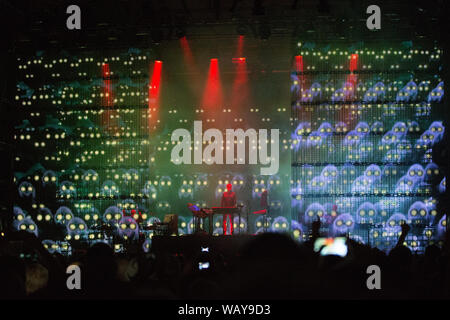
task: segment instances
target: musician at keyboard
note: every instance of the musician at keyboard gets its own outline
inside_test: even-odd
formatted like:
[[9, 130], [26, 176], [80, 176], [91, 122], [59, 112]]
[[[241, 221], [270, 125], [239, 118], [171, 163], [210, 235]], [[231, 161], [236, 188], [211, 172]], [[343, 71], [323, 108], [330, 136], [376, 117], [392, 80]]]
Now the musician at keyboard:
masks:
[[[227, 191], [224, 192], [222, 196], [221, 203], [221, 207], [224, 207], [235, 208], [237, 203], [236, 198], [236, 194], [232, 190], [232, 184], [227, 184]], [[224, 214], [223, 217], [223, 234], [226, 235], [227, 233], [228, 228], [227, 224], [229, 219], [230, 233], [228, 234], [233, 234], [233, 214], [231, 213], [229, 214]]]

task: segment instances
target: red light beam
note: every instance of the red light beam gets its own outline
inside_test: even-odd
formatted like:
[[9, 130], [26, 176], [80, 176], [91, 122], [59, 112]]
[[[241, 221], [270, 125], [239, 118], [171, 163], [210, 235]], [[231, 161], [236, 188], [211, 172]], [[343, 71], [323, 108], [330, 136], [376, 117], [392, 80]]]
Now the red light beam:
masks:
[[156, 60], [153, 65], [153, 71], [151, 72], [152, 76], [149, 80], [148, 95], [148, 100], [149, 122], [149, 126], [151, 130], [155, 128], [159, 115], [160, 94], [160, 90], [162, 67], [162, 61]]
[[208, 76], [203, 95], [202, 102], [202, 106], [209, 110], [216, 109], [223, 105], [223, 99], [222, 86], [220, 77], [219, 66], [219, 62], [217, 58], [215, 58], [210, 60], [210, 64], [209, 69]]
[[118, 129], [118, 124], [117, 119], [115, 116], [116, 111], [110, 108], [114, 106], [114, 101], [112, 84], [110, 66], [106, 63], [102, 63], [102, 76], [103, 82], [101, 100], [101, 105], [106, 108], [101, 117], [103, 125], [106, 127], [109, 133], [114, 134]]
[[236, 110], [245, 107], [248, 103], [249, 96], [248, 75], [247, 66], [245, 58], [238, 58], [236, 66], [236, 72], [233, 84], [231, 95], [231, 106]]

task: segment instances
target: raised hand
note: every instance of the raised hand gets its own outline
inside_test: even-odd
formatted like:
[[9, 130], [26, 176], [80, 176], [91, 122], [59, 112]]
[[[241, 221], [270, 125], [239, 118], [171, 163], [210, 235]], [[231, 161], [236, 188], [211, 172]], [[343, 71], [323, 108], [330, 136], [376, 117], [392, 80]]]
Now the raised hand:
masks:
[[312, 236], [314, 237], [318, 237], [319, 235], [319, 231], [321, 226], [321, 222], [319, 217], [317, 217], [317, 220], [313, 221], [312, 224]]
[[410, 230], [411, 229], [409, 225], [405, 223], [401, 225], [402, 234], [405, 234], [406, 235]]

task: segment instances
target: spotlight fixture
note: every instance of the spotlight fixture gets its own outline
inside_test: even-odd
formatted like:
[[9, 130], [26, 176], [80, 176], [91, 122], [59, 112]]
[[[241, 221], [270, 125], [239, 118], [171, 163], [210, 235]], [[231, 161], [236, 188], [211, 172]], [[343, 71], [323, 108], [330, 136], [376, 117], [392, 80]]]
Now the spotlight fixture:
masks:
[[246, 62], [246, 58], [244, 57], [240, 57], [238, 58], [232, 58], [232, 63], [244, 63]]

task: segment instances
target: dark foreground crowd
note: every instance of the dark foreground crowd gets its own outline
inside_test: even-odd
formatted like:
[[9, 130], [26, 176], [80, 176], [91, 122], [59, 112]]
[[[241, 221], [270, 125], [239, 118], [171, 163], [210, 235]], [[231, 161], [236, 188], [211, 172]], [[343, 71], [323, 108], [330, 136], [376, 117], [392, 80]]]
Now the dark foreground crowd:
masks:
[[[450, 240], [447, 235], [442, 248], [434, 245], [428, 246], [422, 255], [415, 254], [402, 244], [410, 228], [405, 224], [397, 245], [387, 254], [377, 249], [348, 240], [348, 253], [345, 258], [330, 255], [322, 256], [313, 251], [313, 242], [318, 235], [319, 225], [313, 223], [313, 232], [311, 240], [301, 244], [282, 234], [267, 233], [256, 236], [243, 245], [237, 255], [225, 256], [211, 252], [202, 252], [188, 256], [163, 253], [153, 254], [115, 254], [112, 248], [103, 243], [97, 243], [82, 254], [76, 254], [68, 258], [58, 254], [50, 254], [33, 235], [22, 231], [0, 241], [0, 249], [5, 252], [11, 240], [21, 239], [28, 251], [36, 254], [34, 259], [26, 259], [3, 253], [0, 257], [0, 299], [335, 299], [448, 299], [450, 295]], [[66, 268], [72, 264], [79, 265], [81, 272], [81, 290], [68, 290], [66, 284], [67, 279]], [[368, 290], [366, 281], [371, 276], [367, 272], [368, 265], [379, 265], [381, 273], [381, 290]], [[199, 270], [199, 262], [210, 262], [210, 268]]]

